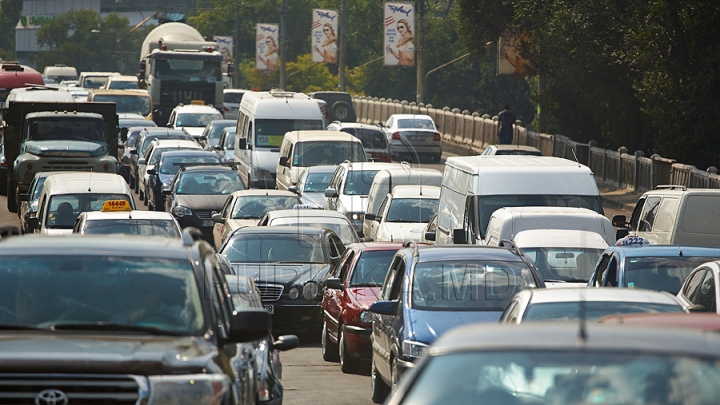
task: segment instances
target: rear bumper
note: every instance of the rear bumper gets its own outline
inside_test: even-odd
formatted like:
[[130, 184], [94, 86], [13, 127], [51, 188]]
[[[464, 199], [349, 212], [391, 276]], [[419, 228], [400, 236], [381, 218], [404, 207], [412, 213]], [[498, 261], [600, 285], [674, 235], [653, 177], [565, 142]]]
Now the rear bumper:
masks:
[[398, 142], [393, 142], [392, 147], [392, 154], [410, 154], [417, 153], [418, 155], [423, 154], [442, 154], [442, 145], [440, 142], [428, 145], [428, 144], [417, 145], [409, 144], [408, 145]]

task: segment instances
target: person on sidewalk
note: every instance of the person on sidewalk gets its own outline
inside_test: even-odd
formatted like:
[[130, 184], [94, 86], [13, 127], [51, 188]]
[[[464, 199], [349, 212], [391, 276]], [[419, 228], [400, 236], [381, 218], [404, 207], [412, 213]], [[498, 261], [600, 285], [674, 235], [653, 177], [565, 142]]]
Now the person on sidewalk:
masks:
[[498, 120], [499, 122], [497, 135], [499, 144], [512, 144], [514, 131], [514, 124], [517, 119], [515, 113], [511, 109], [510, 105], [505, 105], [503, 110], [498, 113]]

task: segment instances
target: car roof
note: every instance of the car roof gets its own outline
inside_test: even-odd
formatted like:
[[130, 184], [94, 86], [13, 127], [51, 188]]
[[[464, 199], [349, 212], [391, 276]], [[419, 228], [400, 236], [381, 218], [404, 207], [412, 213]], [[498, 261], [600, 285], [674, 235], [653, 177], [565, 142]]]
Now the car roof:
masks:
[[337, 168], [337, 165], [320, 165], [318, 166], [313, 166], [309, 167], [303, 171], [310, 173], [334, 173]]
[[248, 190], [240, 190], [236, 191], [231, 194], [232, 197], [249, 196], [282, 196], [299, 197], [295, 193], [285, 190], [259, 189], [250, 189]]
[[419, 262], [440, 261], [455, 260], [459, 261], [472, 260], [490, 260], [507, 261], [522, 262], [522, 258], [508, 248], [483, 245], [453, 245], [447, 246], [425, 245], [418, 245]]
[[367, 124], [354, 122], [355, 123], [347, 122], [333, 121], [330, 125], [338, 126], [340, 128], [359, 128], [371, 130], [382, 131], [380, 127], [376, 125]]
[[660, 291], [626, 288], [591, 288], [583, 287], [581, 288], [561, 288], [524, 290], [518, 293], [518, 295], [528, 299], [530, 304], [551, 303], [578, 303], [583, 301], [588, 302], [620, 302], [651, 303], [671, 305], [680, 305], [678, 300], [672, 295], [666, 292]]
[[282, 210], [278, 210], [267, 212], [268, 218], [274, 219], [281, 218], [304, 217], [327, 218], [336, 218], [348, 221], [346, 216], [337, 211], [333, 211], [317, 209], [286, 209]]
[[308, 226], [249, 226], [235, 230], [232, 235], [247, 234], [253, 235], [264, 234], [317, 234], [332, 230], [325, 228], [314, 227]]
[[175, 107], [173, 111], [180, 113], [180, 112], [185, 113], [219, 113], [219, 111], [212, 106], [208, 105], [180, 105]]
[[152, 141], [156, 144], [156, 148], [164, 148], [175, 147], [179, 148], [181, 147], [202, 150], [202, 148], [196, 142], [191, 140], [177, 139], [155, 139]]
[[537, 148], [532, 146], [522, 145], [515, 145], [500, 144], [496, 145], [491, 145], [490, 147], [496, 148], [498, 150], [523, 150], [530, 151], [539, 152], [541, 151]]
[[344, 162], [340, 165], [346, 166], [349, 171], [374, 170], [378, 170], [398, 168], [402, 167], [400, 163], [376, 162]]
[[[687, 189], [683, 187], [681, 188], [660, 188], [652, 190], [646, 191], [642, 196], [661, 195], [675, 196], [690, 195], [717, 195], [720, 191], [719, 189], [709, 189], [699, 188]], [[679, 185], [674, 187], [680, 187]]]
[[393, 188], [391, 193], [394, 199], [412, 198], [425, 199], [438, 199], [439, 197], [441, 188], [436, 186], [418, 185], [398, 185]]
[[601, 234], [592, 231], [559, 229], [531, 229], [518, 232], [514, 235], [513, 240], [518, 247], [523, 248], [573, 248], [585, 248], [606, 249], [608, 245]]
[[58, 256], [77, 255], [90, 256], [115, 255], [121, 257], [131, 257], [135, 256], [173, 258], [188, 260], [186, 248], [183, 244], [182, 239], [176, 238], [132, 236], [133, 237], [121, 237], [117, 235], [83, 235], [73, 234], [60, 237], [56, 236], [36, 235], [24, 235], [20, 237], [4, 238], [0, 239], [0, 256]]
[[418, 118], [432, 120], [432, 119], [429, 115], [421, 114], [392, 114], [391, 117], [393, 117], [397, 119], [407, 119], [411, 118], [418, 119]]
[[231, 120], [221, 119], [219, 120], [213, 120], [207, 125], [215, 127], [214, 126], [233, 124], [235, 124], [238, 123], [234, 120]]
[[147, 127], [143, 129], [145, 130], [146, 134], [151, 135], [159, 134], [174, 135], [185, 135], [192, 136], [186, 132], [182, 130], [173, 129], [160, 127]]
[[692, 246], [672, 245], [628, 245], [624, 246], [611, 246], [606, 250], [620, 252], [626, 257], [641, 257], [658, 256], [662, 257], [681, 256], [697, 256], [720, 257], [720, 248]]
[[147, 211], [134, 210], [130, 211], [120, 211], [112, 212], [92, 211], [84, 212], [80, 215], [84, 215], [87, 221], [110, 219], [129, 219], [150, 220], [154, 219], [167, 220], [172, 220], [175, 218], [169, 212], [155, 211]]
[[226, 93], [245, 93], [250, 92], [253, 90], [241, 89], [224, 89], [223, 92]]
[[347, 142], [362, 143], [359, 139], [354, 136], [342, 131], [324, 130], [302, 130], [298, 131], [291, 131], [286, 133], [285, 137], [296, 142], [314, 142], [312, 141], [326, 142], [330, 141], [335, 142]]
[[431, 355], [472, 351], [502, 351], [506, 350], [519, 351], [563, 351], [567, 352], [592, 350], [607, 353], [657, 353], [665, 355], [682, 354], [706, 357], [720, 357], [720, 335], [682, 329], [639, 327], [590, 323], [583, 324], [571, 322], [531, 322], [523, 324], [474, 324], [459, 327], [445, 333], [435, 342], [430, 350]]
[[51, 189], [53, 194], [78, 193], [107, 193], [130, 192], [127, 184], [121, 176], [113, 173], [83, 172], [64, 172], [51, 175], [47, 178], [43, 187]]
[[404, 243], [400, 242], [384, 242], [361, 242], [349, 244], [347, 248], [353, 248], [357, 249], [362, 252], [367, 251], [396, 251], [404, 247]]
[[[225, 166], [217, 165], [209, 164], [211, 165], [196, 165], [186, 166], [184, 170], [185, 172], [204, 171], [211, 171], [216, 172], [220, 171], [233, 172], [237, 172], [233, 168]], [[209, 152], [212, 154], [214, 152]]]

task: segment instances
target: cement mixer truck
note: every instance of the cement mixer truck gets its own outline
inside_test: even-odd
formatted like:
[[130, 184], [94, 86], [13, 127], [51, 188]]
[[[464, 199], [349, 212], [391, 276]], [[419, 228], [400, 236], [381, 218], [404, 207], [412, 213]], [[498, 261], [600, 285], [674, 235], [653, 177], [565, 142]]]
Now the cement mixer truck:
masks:
[[170, 22], [158, 26], [149, 33], [142, 44], [138, 78], [141, 86], [149, 91], [153, 105], [153, 120], [160, 126], [166, 126], [171, 110], [179, 104], [200, 104], [211, 105], [221, 110], [223, 105], [223, 88], [221, 64], [223, 57], [217, 50], [216, 42], [207, 42], [197, 30], [184, 23]]

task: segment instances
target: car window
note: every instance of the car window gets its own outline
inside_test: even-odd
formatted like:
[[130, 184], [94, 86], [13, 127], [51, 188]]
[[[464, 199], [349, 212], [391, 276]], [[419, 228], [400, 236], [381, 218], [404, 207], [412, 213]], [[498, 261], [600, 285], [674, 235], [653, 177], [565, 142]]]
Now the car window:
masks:
[[395, 257], [392, 261], [391, 265], [383, 283], [381, 294], [381, 300], [390, 300], [390, 293], [393, 289], [398, 272], [404, 272], [404, 262], [401, 257]]
[[616, 287], [618, 286], [618, 262], [617, 258], [613, 256], [611, 259], [605, 274], [605, 278], [603, 281], [603, 286], [607, 286]]
[[679, 202], [678, 198], [665, 197], [662, 201], [658, 210], [656, 219], [653, 225], [653, 232], [671, 232], [675, 225], [677, 217], [677, 210]]
[[643, 209], [646, 199], [645, 197], [641, 197], [636, 204], [633, 210], [630, 220], [629, 225], [631, 230], [637, 230], [640, 217], [640, 213], [644, 210]]
[[705, 276], [700, 287], [697, 295], [693, 303], [704, 306], [707, 311], [712, 312], [716, 312], [716, 299], [714, 273], [711, 271], [707, 271]]
[[648, 232], [652, 230], [661, 201], [661, 197], [648, 197], [643, 207], [640, 217], [637, 230], [641, 232]]
[[340, 190], [340, 186], [341, 180], [342, 180], [346, 170], [347, 169], [343, 166], [339, 166], [335, 173], [334, 174], [331, 181], [329, 187], [334, 189], [339, 192]]
[[226, 256], [229, 261], [235, 263], [264, 263], [268, 262], [281, 263], [327, 263], [323, 248], [323, 239], [318, 235], [292, 234], [278, 234], [236, 235], [226, 244], [221, 253]]
[[683, 293], [687, 300], [691, 302], [695, 302], [699, 291], [699, 287], [701, 284], [707, 270], [707, 268], [701, 268], [694, 272], [688, 278], [685, 283], [685, 287]]
[[237, 173], [231, 170], [229, 171], [215, 172], [202, 170], [204, 171], [188, 171], [180, 173], [176, 190], [177, 194], [198, 195], [225, 195], [233, 193], [235, 191], [244, 190], [245, 188]]
[[159, 173], [167, 175], [173, 175], [177, 173], [183, 163], [189, 165], [193, 163], [219, 163], [220, 161], [217, 155], [213, 154], [206, 154], [208, 155], [196, 156], [164, 156], [160, 165]]
[[647, 257], [632, 257], [626, 258], [625, 265], [623, 285], [630, 288], [638, 288], [667, 291], [673, 294], [677, 294], [681, 287], [683, 282], [694, 269], [700, 265], [712, 259], [708, 257], [683, 255], [685, 256]]
[[595, 273], [595, 277], [594, 282], [595, 287], [600, 287], [602, 285], [609, 262], [612, 256], [611, 254], [604, 254], [601, 259], [597, 265]]
[[381, 286], [388, 272], [390, 265], [395, 253], [395, 250], [383, 250], [379, 251], [364, 251], [359, 258], [352, 273], [350, 283], [350, 287], [364, 287], [366, 286], [377, 287]]
[[227, 103], [231, 103], [240, 104], [244, 95], [244, 93], [232, 92], [227, 92], [225, 93], [224, 94], [224, 102]]
[[333, 174], [334, 173], [309, 173], [304, 179], [304, 183], [301, 189], [304, 192], [323, 192], [327, 189]]
[[258, 219], [270, 211], [285, 209], [292, 209], [295, 204], [302, 203], [297, 196], [241, 196], [236, 199], [231, 218], [234, 219]]
[[344, 256], [344, 260], [340, 267], [340, 271], [337, 277], [343, 282], [345, 282], [348, 273], [354, 257], [355, 253], [353, 250], [349, 250], [347, 254]]
[[340, 257], [344, 252], [346, 248], [342, 241], [335, 235], [331, 234], [329, 236], [330, 251], [331, 257]]
[[349, 172], [345, 181], [345, 186], [343, 190], [343, 194], [348, 195], [368, 195], [375, 176], [380, 170], [354, 170]]
[[422, 129], [435, 130], [435, 125], [431, 119], [414, 118], [412, 119], [398, 119], [397, 127], [401, 129]]
[[131, 197], [124, 194], [86, 193], [84, 194], [69, 194], [55, 195], [50, 198], [46, 220], [46, 228], [68, 229], [72, 229], [79, 214], [83, 212], [94, 211], [99, 211], [107, 200], [124, 200], [132, 205]]
[[437, 211], [438, 205], [438, 200], [433, 199], [407, 198], [394, 198], [391, 202], [384, 222], [409, 223], [427, 223]]

